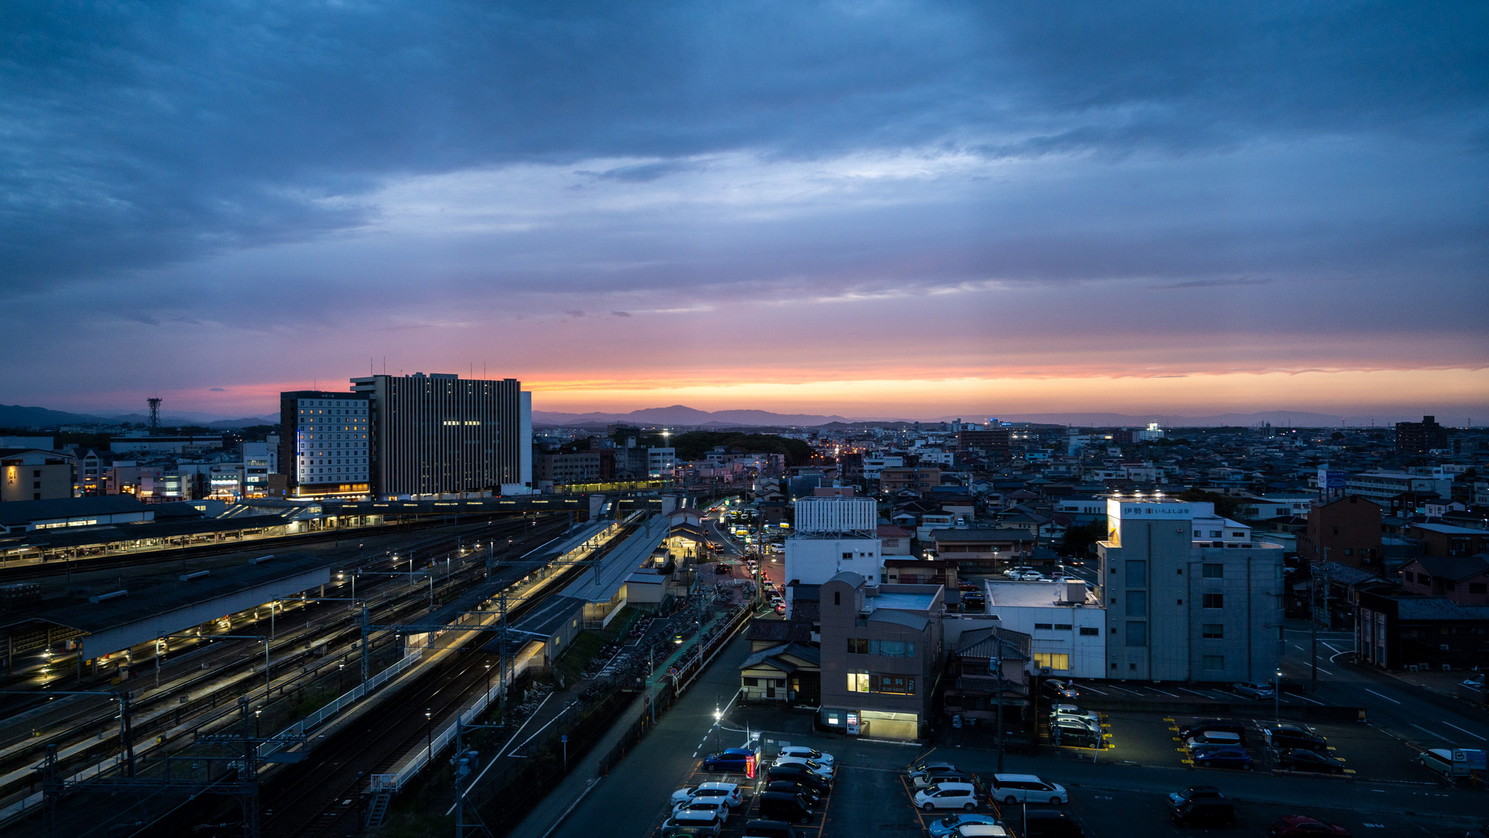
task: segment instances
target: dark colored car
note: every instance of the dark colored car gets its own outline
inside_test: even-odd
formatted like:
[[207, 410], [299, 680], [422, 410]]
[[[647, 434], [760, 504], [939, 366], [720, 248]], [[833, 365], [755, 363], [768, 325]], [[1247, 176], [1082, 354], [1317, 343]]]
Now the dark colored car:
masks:
[[767, 791], [759, 794], [757, 798], [759, 814], [769, 819], [804, 824], [812, 820], [812, 809], [808, 802], [799, 795], [780, 791]]
[[1170, 803], [1169, 810], [1172, 821], [1177, 825], [1202, 827], [1215, 826], [1229, 826], [1236, 823], [1235, 805], [1229, 800], [1222, 798], [1199, 798], [1185, 801], [1176, 805]]
[[1223, 792], [1215, 786], [1205, 785], [1188, 787], [1178, 792], [1171, 792], [1168, 796], [1170, 806], [1175, 806], [1187, 801], [1206, 799], [1225, 799]]
[[731, 748], [710, 755], [704, 758], [702, 766], [705, 771], [732, 771], [745, 772], [750, 760], [757, 760], [758, 756], [756, 750], [745, 748]]
[[801, 765], [788, 764], [773, 766], [766, 772], [767, 781], [793, 780], [817, 789], [825, 794], [830, 788], [830, 782], [824, 777]]
[[1329, 750], [1326, 740], [1312, 733], [1287, 729], [1281, 729], [1267, 728], [1264, 733], [1270, 746], [1281, 749], [1303, 749], [1312, 751], [1323, 752]]
[[1282, 751], [1278, 758], [1278, 763], [1280, 767], [1296, 771], [1304, 771], [1320, 773], [1343, 774], [1346, 770], [1345, 766], [1337, 760], [1323, 753], [1306, 749], [1290, 749]]
[[1202, 746], [1194, 750], [1191, 755], [1193, 762], [1198, 766], [1248, 770], [1252, 768], [1254, 761], [1250, 754], [1243, 749], [1233, 746]]
[[1023, 820], [1025, 828], [1022, 834], [1027, 838], [1084, 838], [1084, 833], [1080, 825], [1063, 811], [1054, 809], [1029, 809], [1024, 815]]
[[820, 801], [823, 795], [823, 791], [805, 783], [794, 780], [777, 780], [766, 783], [763, 790], [768, 791], [783, 792], [800, 795], [814, 806]]
[[1351, 833], [1346, 828], [1307, 815], [1293, 815], [1280, 818], [1271, 824], [1267, 834], [1273, 838], [1316, 838], [1320, 836], [1327, 838], [1351, 838]]
[[799, 838], [801, 832], [793, 827], [788, 823], [781, 821], [763, 819], [749, 820], [745, 826], [743, 834], [744, 838]]

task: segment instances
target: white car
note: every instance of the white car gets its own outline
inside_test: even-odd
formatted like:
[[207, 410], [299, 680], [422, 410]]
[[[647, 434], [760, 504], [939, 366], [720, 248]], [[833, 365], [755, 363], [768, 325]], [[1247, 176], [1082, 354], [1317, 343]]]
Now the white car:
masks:
[[1274, 698], [1276, 694], [1273, 685], [1262, 683], [1249, 683], [1243, 682], [1231, 684], [1231, 690], [1241, 696], [1252, 699], [1261, 699]]
[[829, 764], [803, 757], [790, 755], [781, 755], [775, 761], [775, 766], [792, 765], [801, 765], [831, 781], [834, 777], [834, 766]]
[[1020, 579], [1026, 573], [1036, 573], [1032, 567], [1021, 566], [1004, 569], [1003, 575], [1010, 579]]
[[1088, 711], [1074, 704], [1056, 703], [1050, 707], [1051, 716], [1059, 716], [1085, 718], [1100, 724], [1100, 714], [1093, 711]]
[[694, 834], [707, 835], [716, 837], [721, 833], [722, 822], [716, 819], [708, 821], [690, 819], [682, 820], [672, 818], [664, 821], [660, 830], [660, 834], [667, 835], [689, 831]]
[[835, 765], [835, 759], [833, 755], [805, 746], [787, 746], [780, 749], [779, 756], [802, 757], [830, 767]]
[[1061, 714], [1056, 713], [1051, 715], [1050, 721], [1052, 726], [1069, 725], [1078, 726], [1099, 734], [1103, 731], [1099, 720], [1094, 720], [1086, 716], [1080, 716]]
[[687, 802], [676, 804], [672, 813], [671, 819], [685, 823], [693, 819], [711, 822], [717, 822], [721, 824], [728, 819], [730, 812], [730, 805], [719, 800], [695, 800]]
[[975, 786], [969, 783], [950, 782], [936, 784], [915, 793], [914, 802], [916, 807], [928, 812], [940, 809], [962, 809], [968, 811], [974, 811], [979, 803]]
[[742, 792], [737, 784], [721, 782], [708, 782], [692, 786], [681, 788], [673, 793], [671, 801], [674, 806], [699, 801], [713, 801], [722, 802], [732, 809], [742, 805]]

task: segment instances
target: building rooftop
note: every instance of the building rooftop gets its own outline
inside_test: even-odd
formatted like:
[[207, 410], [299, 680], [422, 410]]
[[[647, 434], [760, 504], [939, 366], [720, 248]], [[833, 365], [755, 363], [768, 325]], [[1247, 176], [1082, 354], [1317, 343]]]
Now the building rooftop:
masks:
[[[987, 592], [989, 613], [996, 606], [1015, 607], [1074, 606], [1065, 601], [1068, 591], [1066, 582], [1026, 582], [985, 580], [984, 585]], [[1087, 589], [1085, 604], [1093, 607], [1099, 605], [1094, 596]]]

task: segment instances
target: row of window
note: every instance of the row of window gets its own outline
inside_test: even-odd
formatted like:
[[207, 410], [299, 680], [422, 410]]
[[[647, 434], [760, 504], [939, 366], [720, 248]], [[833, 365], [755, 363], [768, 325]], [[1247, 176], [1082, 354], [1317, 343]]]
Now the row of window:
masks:
[[872, 640], [864, 638], [847, 638], [847, 652], [851, 654], [869, 654], [886, 657], [912, 657], [916, 655], [917, 647], [915, 641], [877, 640]]
[[[1034, 630], [1041, 630], [1068, 631], [1073, 628], [1073, 624], [1045, 623], [1034, 623]], [[1099, 628], [1093, 627], [1079, 627], [1079, 634], [1083, 636], [1099, 636], [1100, 632]]]
[[848, 672], [847, 676], [848, 692], [902, 695], [914, 695], [916, 690], [916, 680], [913, 676], [858, 672]]
[[[1201, 578], [1214, 579], [1224, 578], [1224, 563], [1201, 563]], [[1126, 561], [1127, 572], [1131, 577], [1142, 578], [1147, 577], [1147, 561], [1135, 559]], [[1114, 563], [1109, 570], [1110, 574], [1115, 575], [1119, 571]], [[1176, 575], [1183, 575], [1183, 568], [1176, 568]]]

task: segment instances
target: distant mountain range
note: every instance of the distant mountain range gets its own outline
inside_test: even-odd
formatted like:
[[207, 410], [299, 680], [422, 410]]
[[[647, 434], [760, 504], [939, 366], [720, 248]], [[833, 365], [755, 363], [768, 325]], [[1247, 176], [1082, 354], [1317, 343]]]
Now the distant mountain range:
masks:
[[[88, 425], [117, 426], [125, 423], [146, 424], [150, 421], [147, 414], [104, 416], [57, 411], [39, 407], [7, 405], [0, 405], [0, 427], [24, 429], [53, 430], [60, 426]], [[256, 425], [277, 424], [279, 420], [278, 416], [251, 417], [236, 419], [224, 419], [203, 414], [185, 413], [166, 413], [161, 416], [161, 424], [165, 427], [175, 427], [188, 425], [223, 430], [232, 430]]]
[[[916, 421], [899, 418], [851, 418], [838, 415], [784, 414], [761, 410], [704, 411], [680, 405], [644, 409], [623, 413], [570, 413], [533, 410], [533, 424], [551, 427], [601, 427], [613, 424], [698, 428], [783, 427], [819, 427], [831, 425], [894, 424], [912, 425]], [[1389, 426], [1398, 421], [1419, 421], [1421, 416], [1343, 416], [1297, 411], [1262, 411], [1199, 416], [1170, 414], [1070, 413], [991, 414], [1002, 421], [1087, 427], [1131, 427], [1156, 422], [1165, 427], [1259, 426], [1266, 422], [1276, 427], [1350, 427]], [[64, 425], [93, 425], [146, 424], [147, 414], [104, 416], [62, 412], [39, 407], [0, 405], [0, 428], [51, 430]], [[279, 421], [277, 415], [229, 419], [194, 413], [167, 413], [160, 418], [164, 427], [191, 425], [223, 430], [230, 430], [256, 425], [274, 425]], [[956, 420], [977, 421], [988, 418], [987, 414], [966, 414], [921, 420], [922, 425]]]
[[[848, 418], [837, 415], [781, 414], [760, 410], [734, 410], [710, 412], [679, 405], [669, 407], [644, 409], [625, 413], [568, 413], [533, 411], [534, 425], [581, 427], [621, 424], [684, 427], [815, 427], [838, 424], [914, 424], [915, 420], [896, 418]], [[1264, 411], [1252, 413], [1230, 413], [1207, 416], [1184, 416], [1172, 414], [1068, 413], [999, 414], [994, 417], [1003, 421], [1087, 427], [1131, 427], [1156, 422], [1165, 427], [1260, 426], [1267, 422], [1276, 427], [1364, 427], [1374, 425], [1389, 425], [1397, 421], [1416, 421], [1421, 417], [1340, 416], [1296, 411]], [[989, 417], [981, 414], [965, 414], [920, 421], [925, 424], [962, 420], [975, 422]]]

